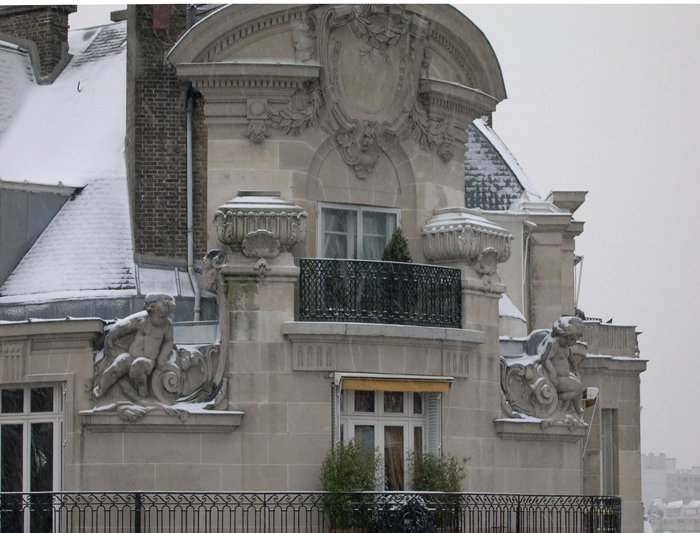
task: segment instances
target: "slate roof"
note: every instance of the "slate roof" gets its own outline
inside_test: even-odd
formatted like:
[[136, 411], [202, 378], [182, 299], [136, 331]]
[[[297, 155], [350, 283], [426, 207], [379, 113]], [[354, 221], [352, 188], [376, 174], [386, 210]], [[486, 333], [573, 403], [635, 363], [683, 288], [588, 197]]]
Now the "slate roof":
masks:
[[536, 197], [540, 196], [514, 157], [493, 130], [481, 119], [476, 119], [467, 130], [469, 138], [465, 155], [465, 207], [470, 208], [479, 208], [484, 210], [503, 211], [508, 210], [513, 202], [519, 199], [526, 190]]
[[126, 127], [126, 21], [113, 24], [69, 32], [70, 53], [75, 56], [51, 86], [32, 85], [0, 141], [0, 179], [17, 183], [63, 185], [76, 188], [76, 192], [52, 220], [0, 289], [0, 305], [40, 301], [122, 297], [136, 295], [136, 286], [124, 150]]

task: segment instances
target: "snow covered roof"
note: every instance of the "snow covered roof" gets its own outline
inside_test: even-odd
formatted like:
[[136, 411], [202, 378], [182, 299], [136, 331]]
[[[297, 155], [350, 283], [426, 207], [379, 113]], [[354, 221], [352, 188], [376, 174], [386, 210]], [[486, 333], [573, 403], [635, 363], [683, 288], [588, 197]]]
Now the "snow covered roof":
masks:
[[[68, 299], [123, 297], [137, 294], [124, 154], [126, 126], [126, 21], [113, 24], [70, 32], [69, 43], [72, 60], [52, 85], [42, 86], [31, 83], [0, 140], [0, 181], [44, 185], [62, 185], [78, 188], [75, 195], [61, 209], [24, 257], [0, 289], [0, 304], [7, 304]], [[21, 73], [16, 65], [6, 70], [16, 77]], [[0, 81], [0, 102], [4, 99], [5, 86]], [[0, 70], [3, 55], [0, 51]]]
[[0, 138], [11, 121], [27, 93], [32, 86], [34, 81], [33, 72], [29, 55], [27, 51], [16, 45], [0, 40], [0, 95], [3, 95], [0, 99]]
[[499, 300], [499, 317], [505, 317], [517, 319], [526, 322], [525, 318], [509, 297], [504, 293]]
[[469, 139], [465, 156], [465, 189], [466, 207], [488, 210], [503, 211], [508, 210], [513, 203], [522, 197], [524, 193], [531, 197], [541, 199], [540, 195], [513, 155], [494, 131], [481, 119], [476, 119], [468, 128]]
[[[64, 186], [82, 187], [92, 180], [104, 177], [125, 176], [124, 141], [126, 130], [126, 21], [118, 23], [70, 32], [69, 49], [74, 56], [66, 68], [51, 85], [39, 85], [22, 81], [27, 75], [14, 63], [9, 65], [8, 53], [0, 53], [8, 65], [4, 68], [0, 59], [0, 93], [3, 101], [11, 86], [21, 86], [22, 100], [5, 124], [5, 130], [0, 139], [0, 181], [46, 185], [57, 185], [60, 181]], [[3, 115], [0, 110], [0, 125]]]

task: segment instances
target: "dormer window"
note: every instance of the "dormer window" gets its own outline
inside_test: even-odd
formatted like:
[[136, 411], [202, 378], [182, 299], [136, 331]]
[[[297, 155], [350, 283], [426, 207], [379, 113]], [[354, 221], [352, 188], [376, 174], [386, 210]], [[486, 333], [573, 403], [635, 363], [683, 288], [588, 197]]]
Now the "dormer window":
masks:
[[400, 226], [400, 210], [396, 209], [338, 204], [318, 203], [317, 218], [318, 223], [316, 256], [320, 258], [379, 260], [395, 229]]

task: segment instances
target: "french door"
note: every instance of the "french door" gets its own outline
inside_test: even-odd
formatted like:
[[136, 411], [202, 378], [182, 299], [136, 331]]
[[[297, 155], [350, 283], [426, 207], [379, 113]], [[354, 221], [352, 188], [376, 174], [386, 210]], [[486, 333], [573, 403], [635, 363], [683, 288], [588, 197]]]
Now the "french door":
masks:
[[[61, 466], [62, 419], [61, 388], [57, 386], [41, 384], [36, 386], [15, 387], [9, 386], [0, 388], [0, 492], [6, 493], [49, 492], [60, 490]], [[4, 494], [0, 503], [2, 510], [0, 514], [0, 531], [27, 532], [33, 533], [52, 531], [52, 504], [50, 495], [32, 495], [28, 506], [20, 495]]]
[[407, 490], [407, 461], [409, 452], [420, 453], [427, 450], [425, 436], [426, 419], [423, 393], [409, 392], [346, 390], [341, 397], [341, 418], [340, 434], [341, 440], [346, 441], [353, 439], [363, 445], [362, 451], [372, 453], [378, 448], [384, 464], [384, 479], [383, 490]]

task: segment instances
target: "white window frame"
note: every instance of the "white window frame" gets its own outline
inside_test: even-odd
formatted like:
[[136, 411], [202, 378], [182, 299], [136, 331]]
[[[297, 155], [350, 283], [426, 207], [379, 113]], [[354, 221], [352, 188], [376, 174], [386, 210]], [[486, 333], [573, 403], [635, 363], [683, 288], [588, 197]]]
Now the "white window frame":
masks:
[[384, 393], [389, 391], [374, 390], [375, 398], [375, 412], [355, 412], [354, 407], [354, 400], [355, 390], [343, 390], [339, 396], [340, 408], [339, 426], [343, 426], [343, 441], [347, 442], [355, 437], [355, 426], [374, 426], [374, 447], [379, 449], [380, 456], [384, 457], [384, 428], [387, 426], [404, 428], [404, 447], [403, 451], [404, 463], [404, 491], [410, 483], [408, 472], [408, 451], [415, 451], [414, 434], [414, 428], [421, 427], [423, 431], [421, 453], [428, 451], [427, 442], [427, 410], [426, 394], [421, 392], [422, 408], [422, 414], [414, 414], [414, 392], [408, 391], [403, 391], [403, 413], [384, 413]]
[[[357, 218], [357, 225], [355, 249], [357, 250], [358, 260], [364, 259], [363, 254], [362, 238], [364, 234], [363, 225], [364, 212], [390, 213], [396, 215], [396, 227], [401, 229], [401, 209], [349, 204], [342, 204], [322, 202], [318, 202], [316, 208], [316, 219], [317, 223], [316, 240], [316, 258], [322, 258], [323, 242], [323, 237], [325, 233], [324, 220], [322, 213], [323, 209], [327, 208], [341, 210], [352, 211], [356, 212]], [[352, 258], [338, 258], [341, 259], [354, 259]]]
[[[30, 492], [31, 472], [31, 425], [35, 423], [53, 423], [53, 453], [52, 492], [60, 491], [63, 484], [63, 446], [65, 441], [64, 430], [64, 421], [63, 388], [62, 384], [37, 382], [29, 384], [4, 384], [0, 386], [0, 390], [24, 390], [23, 413], [0, 413], [0, 425], [22, 425], [22, 443], [23, 447], [22, 456], [22, 492]], [[31, 388], [53, 388], [53, 411], [31, 413]], [[30, 509], [26, 508], [24, 514], [24, 532], [30, 532]]]

